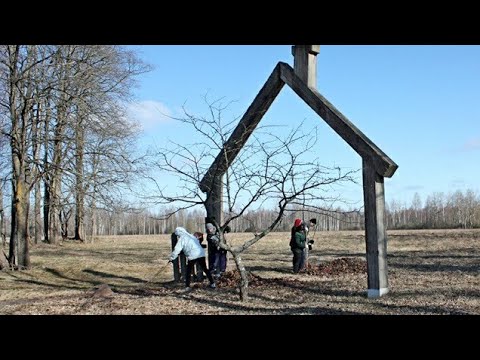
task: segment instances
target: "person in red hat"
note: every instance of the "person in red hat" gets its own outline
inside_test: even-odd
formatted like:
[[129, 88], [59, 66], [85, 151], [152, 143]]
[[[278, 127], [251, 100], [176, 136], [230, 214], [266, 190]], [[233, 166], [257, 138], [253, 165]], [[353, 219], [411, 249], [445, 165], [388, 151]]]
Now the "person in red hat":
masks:
[[295, 219], [294, 224], [291, 231], [291, 237], [290, 244], [291, 250], [293, 254], [293, 272], [297, 273], [304, 268], [305, 256], [304, 252], [306, 239], [304, 225], [301, 219]]

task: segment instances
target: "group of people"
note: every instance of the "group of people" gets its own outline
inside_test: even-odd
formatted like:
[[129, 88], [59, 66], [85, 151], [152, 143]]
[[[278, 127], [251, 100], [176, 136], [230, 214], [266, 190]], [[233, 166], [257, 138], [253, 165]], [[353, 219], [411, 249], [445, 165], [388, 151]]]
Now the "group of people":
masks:
[[290, 247], [293, 254], [293, 272], [298, 273], [305, 268], [306, 253], [308, 248], [307, 246], [311, 246], [313, 244], [313, 240], [308, 240], [307, 244], [307, 238], [309, 231], [312, 227], [316, 225], [316, 219], [311, 219], [308, 226], [302, 220], [297, 218], [294, 222], [294, 225], [291, 230]]
[[[186, 290], [190, 290], [191, 277], [193, 269], [196, 264], [201, 276], [206, 275], [210, 283], [209, 287], [214, 289], [216, 286], [214, 279], [219, 279], [226, 270], [227, 262], [227, 252], [220, 247], [220, 240], [218, 232], [215, 226], [211, 223], [207, 223], [206, 226], [208, 250], [208, 269], [206, 263], [205, 245], [202, 244], [203, 240], [203, 233], [197, 231], [192, 235], [187, 230], [182, 227], [177, 227], [174, 233], [177, 237], [177, 242], [170, 256], [169, 261], [174, 261], [182, 251], [188, 260], [185, 278]], [[316, 225], [316, 219], [310, 219], [308, 226], [300, 219], [295, 219], [294, 224], [291, 230], [290, 247], [293, 254], [293, 272], [298, 273], [305, 268], [306, 252], [308, 248], [314, 241], [307, 238], [310, 229]], [[230, 232], [228, 226], [224, 231], [224, 233]]]
[[[202, 244], [203, 240], [203, 233], [199, 232], [192, 234], [182, 227], [177, 227], [174, 233], [177, 237], [177, 242], [168, 260], [173, 261], [183, 252], [187, 260], [187, 265], [185, 279], [186, 291], [190, 290], [191, 277], [195, 264], [197, 264], [197, 270], [200, 272], [199, 276], [203, 277], [203, 272], [210, 282], [209, 287], [213, 289], [217, 288], [214, 279], [219, 279], [221, 275], [226, 271], [227, 261], [227, 252], [220, 247], [220, 239], [216, 227], [211, 223], [206, 223], [207, 234], [208, 256], [209, 265], [207, 269], [206, 261], [205, 246]], [[230, 231], [228, 226], [223, 233]]]

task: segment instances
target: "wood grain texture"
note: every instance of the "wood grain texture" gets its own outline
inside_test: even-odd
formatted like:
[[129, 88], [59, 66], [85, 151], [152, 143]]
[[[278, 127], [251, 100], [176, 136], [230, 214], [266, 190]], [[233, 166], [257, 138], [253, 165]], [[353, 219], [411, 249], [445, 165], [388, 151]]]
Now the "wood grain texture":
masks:
[[385, 223], [385, 207], [384, 184], [384, 178], [376, 172], [374, 168], [365, 160], [363, 160], [363, 183], [365, 210], [366, 253], [367, 261], [368, 289], [375, 290], [388, 289], [387, 254], [387, 237]]

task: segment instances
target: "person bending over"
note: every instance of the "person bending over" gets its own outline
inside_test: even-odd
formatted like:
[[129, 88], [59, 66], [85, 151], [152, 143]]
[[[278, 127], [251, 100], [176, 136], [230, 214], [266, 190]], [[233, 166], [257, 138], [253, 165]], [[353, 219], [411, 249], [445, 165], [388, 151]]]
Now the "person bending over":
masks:
[[175, 247], [170, 256], [169, 261], [174, 261], [182, 251], [183, 251], [188, 261], [187, 266], [185, 279], [186, 291], [191, 290], [190, 285], [192, 270], [195, 264], [198, 263], [207, 277], [210, 283], [209, 287], [214, 289], [216, 286], [212, 276], [206, 266], [205, 251], [196, 237], [189, 233], [182, 227], [177, 227], [175, 230], [175, 234], [178, 238], [178, 242], [176, 243]]

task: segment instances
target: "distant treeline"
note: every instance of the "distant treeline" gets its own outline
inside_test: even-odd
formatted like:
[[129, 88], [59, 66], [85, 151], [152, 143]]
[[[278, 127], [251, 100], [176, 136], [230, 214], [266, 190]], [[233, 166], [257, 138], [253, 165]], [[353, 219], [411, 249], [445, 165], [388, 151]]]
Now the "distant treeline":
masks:
[[[474, 191], [468, 190], [464, 192], [459, 191], [446, 195], [442, 193], [435, 193], [428, 196], [423, 204], [419, 194], [415, 194], [411, 204], [403, 203], [394, 200], [386, 204], [386, 220], [388, 229], [429, 229], [452, 228], [480, 228], [480, 198]], [[147, 211], [134, 213], [114, 213], [103, 210], [98, 212], [96, 221], [97, 227], [94, 232], [99, 235], [151, 235], [172, 233], [177, 226], [183, 226], [191, 232], [204, 229], [205, 219], [205, 212], [199, 209], [190, 211], [181, 211], [168, 219], [161, 219], [165, 213], [172, 213], [172, 208], [156, 213]], [[362, 211], [346, 211], [340, 208], [322, 211], [322, 213], [308, 211], [305, 207], [304, 209], [290, 209], [287, 215], [275, 231], [283, 232], [290, 231], [295, 218], [307, 219], [317, 218], [317, 231], [358, 230], [364, 230], [364, 216]], [[253, 211], [234, 221], [230, 225], [233, 232], [253, 232], [269, 227], [275, 216], [274, 210], [263, 209], [257, 211]]]
[[[394, 200], [386, 204], [386, 223], [388, 229], [429, 229], [480, 228], [480, 196], [471, 190], [459, 191], [446, 195], [442, 193], [436, 193], [429, 195], [423, 204], [420, 195], [415, 194], [410, 204], [398, 202]], [[93, 233], [90, 224], [95, 224], [94, 235], [148, 235], [171, 234], [177, 226], [182, 226], [191, 232], [198, 231], [203, 231], [205, 224], [205, 212], [199, 209], [188, 211], [181, 211], [167, 219], [162, 219], [165, 214], [174, 212], [172, 208], [167, 208], [156, 213], [150, 211], [134, 212], [114, 212], [98, 209], [94, 220], [87, 218], [87, 233]], [[274, 231], [283, 232], [289, 232], [296, 217], [306, 220], [317, 218], [317, 231], [364, 230], [364, 215], [362, 211], [345, 210], [340, 208], [322, 211], [322, 213], [310, 211], [306, 208], [291, 209], [280, 224]], [[255, 232], [270, 226], [275, 216], [274, 210], [263, 209], [257, 211], [253, 211], [234, 221], [230, 225], [232, 232]], [[70, 238], [74, 232], [74, 219], [70, 219], [62, 226]], [[8, 230], [9, 218], [3, 226]]]

